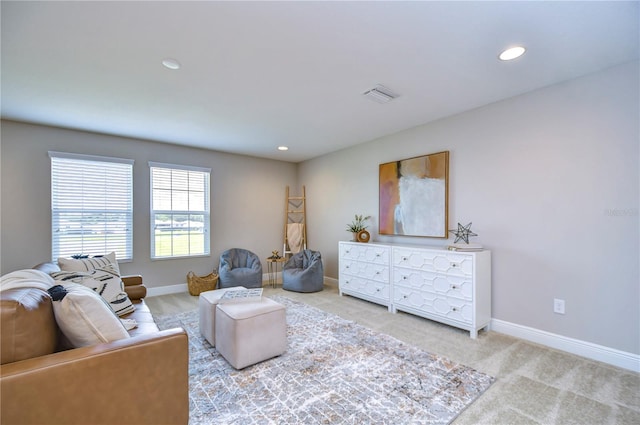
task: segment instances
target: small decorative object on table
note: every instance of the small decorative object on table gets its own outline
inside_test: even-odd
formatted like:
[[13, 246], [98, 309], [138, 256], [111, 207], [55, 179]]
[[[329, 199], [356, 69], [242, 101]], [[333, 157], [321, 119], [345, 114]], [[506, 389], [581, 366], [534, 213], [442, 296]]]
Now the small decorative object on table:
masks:
[[268, 256], [268, 260], [277, 260], [283, 258], [279, 255], [279, 251], [275, 250], [271, 252], [273, 253], [272, 254], [269, 258]]
[[[360, 242], [361, 240], [359, 236], [359, 232], [365, 231], [368, 226], [365, 225], [365, 221], [371, 218], [370, 216], [359, 215], [355, 214], [353, 223], [347, 225], [347, 230], [353, 234], [353, 241], [357, 241]], [[365, 242], [369, 240], [367, 237]], [[367, 235], [362, 235], [365, 236]]]
[[[480, 251], [483, 249], [482, 245], [469, 243], [469, 237], [478, 235], [471, 231], [470, 226], [471, 228], [472, 223], [471, 222], [464, 226], [458, 223], [458, 228], [453, 230], [448, 230], [455, 235], [455, 239], [453, 244], [449, 245], [448, 249], [454, 251]], [[457, 243], [462, 240], [465, 243]]]
[[197, 296], [202, 292], [208, 291], [216, 289], [217, 284], [218, 280], [218, 275], [217, 270], [214, 269], [213, 272], [205, 276], [198, 276], [191, 270], [187, 275], [187, 280], [188, 288], [190, 295]]
[[362, 242], [365, 243], [369, 241], [370, 239], [370, 233], [366, 230], [361, 230], [361, 231], [357, 233], [357, 238], [358, 242]]

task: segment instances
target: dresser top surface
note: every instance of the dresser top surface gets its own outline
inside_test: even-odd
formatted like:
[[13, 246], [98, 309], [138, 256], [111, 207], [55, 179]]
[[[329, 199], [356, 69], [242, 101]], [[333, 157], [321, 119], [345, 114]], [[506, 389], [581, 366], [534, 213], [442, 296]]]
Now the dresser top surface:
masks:
[[389, 243], [377, 241], [364, 242], [348, 241], [344, 241], [339, 241], [339, 243], [349, 244], [361, 246], [376, 246], [387, 247], [394, 248], [392, 247], [411, 249], [419, 249], [432, 250], [452, 253], [461, 254], [473, 254], [487, 252], [491, 251], [487, 249], [469, 251], [459, 250], [451, 250], [446, 247], [448, 246], [426, 245], [417, 244], [401, 243]]

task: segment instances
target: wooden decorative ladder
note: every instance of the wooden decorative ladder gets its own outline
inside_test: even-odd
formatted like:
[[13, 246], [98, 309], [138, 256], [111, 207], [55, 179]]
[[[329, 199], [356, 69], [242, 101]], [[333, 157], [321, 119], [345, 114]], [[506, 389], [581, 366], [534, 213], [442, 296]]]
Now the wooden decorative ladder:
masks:
[[306, 199], [305, 186], [302, 186], [302, 196], [290, 196], [289, 186], [286, 187], [285, 202], [284, 237], [283, 250], [283, 256], [286, 258], [294, 253], [289, 243], [289, 231], [292, 227], [292, 225], [301, 225], [300, 244], [301, 250], [307, 248], [307, 236], [306, 213]]

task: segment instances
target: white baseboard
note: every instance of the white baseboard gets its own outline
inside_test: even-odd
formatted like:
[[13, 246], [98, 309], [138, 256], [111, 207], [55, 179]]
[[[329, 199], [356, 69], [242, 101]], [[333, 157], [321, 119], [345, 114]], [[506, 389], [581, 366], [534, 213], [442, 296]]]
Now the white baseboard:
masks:
[[188, 292], [188, 286], [185, 282], [184, 284], [180, 284], [164, 286], [160, 287], [153, 287], [147, 288], [147, 297], [151, 297], [165, 295]]
[[[189, 291], [188, 286], [185, 282], [184, 284], [169, 285], [160, 287], [155, 287], [147, 288], [147, 297], [150, 297], [166, 295], [180, 293], [184, 293]], [[263, 274], [263, 286], [268, 282], [268, 275]], [[277, 275], [280, 276], [280, 271]]]
[[[147, 288], [147, 297], [152, 297], [172, 294], [188, 292], [188, 286], [185, 282], [185, 284], [167, 285], [169, 286], [155, 287]], [[333, 286], [338, 287], [338, 280], [333, 278], [324, 277], [324, 283]], [[268, 282], [268, 276], [264, 275], [263, 281], [263, 285], [266, 285]], [[281, 283], [281, 274], [282, 273], [278, 272], [277, 280]]]
[[333, 286], [337, 288], [338, 288], [339, 284], [339, 283], [338, 279], [327, 277], [325, 275], [324, 280], [324, 284], [326, 285]]
[[491, 330], [567, 352], [629, 370], [640, 373], [640, 355], [634, 354], [592, 343], [563, 336], [540, 330], [496, 319], [491, 319]]

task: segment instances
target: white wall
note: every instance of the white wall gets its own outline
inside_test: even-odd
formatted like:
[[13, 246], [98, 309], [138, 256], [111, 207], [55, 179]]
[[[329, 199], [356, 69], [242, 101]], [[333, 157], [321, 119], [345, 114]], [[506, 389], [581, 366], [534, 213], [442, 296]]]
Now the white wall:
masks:
[[[337, 241], [351, 237], [344, 229], [355, 213], [373, 215], [372, 239], [442, 246], [448, 242], [436, 239], [377, 236], [378, 197], [378, 164], [444, 150], [450, 150], [450, 178], [449, 229], [473, 221], [472, 230], [480, 236], [471, 239], [493, 250], [493, 318], [636, 354], [640, 353], [639, 196], [639, 71], [637, 62], [539, 90], [302, 163], [299, 168], [299, 182], [307, 186], [310, 248], [322, 250], [327, 276], [337, 277]], [[566, 315], [553, 314], [553, 298], [566, 300]]]
[[[285, 187], [296, 185], [297, 169], [295, 164], [164, 144], [6, 121], [1, 122], [1, 245], [0, 258], [2, 274], [51, 260], [50, 163], [48, 155], [49, 150], [129, 158], [134, 159], [134, 262], [120, 264], [123, 274], [142, 274], [148, 286], [153, 288], [186, 283], [186, 273], [192, 270], [201, 276], [218, 267], [220, 253], [227, 248], [240, 247], [252, 250], [262, 258], [267, 258], [275, 248], [282, 251]], [[202, 258], [150, 261], [150, 228], [149, 161], [211, 167], [211, 256]]]

